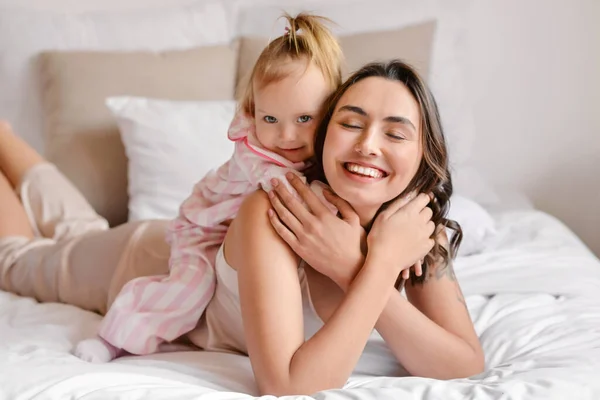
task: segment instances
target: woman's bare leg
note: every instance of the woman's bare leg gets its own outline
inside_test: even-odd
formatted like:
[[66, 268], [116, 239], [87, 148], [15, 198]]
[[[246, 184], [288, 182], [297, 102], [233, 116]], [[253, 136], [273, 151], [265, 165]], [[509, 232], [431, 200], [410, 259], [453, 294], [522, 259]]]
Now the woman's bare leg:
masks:
[[46, 160], [34, 149], [30, 146], [22, 139], [15, 134], [8, 123], [0, 120], [0, 169], [14, 188], [18, 187], [23, 176], [34, 166]]
[[4, 174], [0, 172], [0, 238], [11, 236], [19, 236], [29, 238], [33, 238], [34, 232], [24, 208], [12, 185]]
[[30, 221], [22, 204], [15, 190], [19, 184], [23, 175], [32, 167], [45, 160], [39, 154], [25, 142], [14, 134], [9, 124], [4, 121], [0, 121], [0, 237], [17, 236], [32, 238], [34, 234]]

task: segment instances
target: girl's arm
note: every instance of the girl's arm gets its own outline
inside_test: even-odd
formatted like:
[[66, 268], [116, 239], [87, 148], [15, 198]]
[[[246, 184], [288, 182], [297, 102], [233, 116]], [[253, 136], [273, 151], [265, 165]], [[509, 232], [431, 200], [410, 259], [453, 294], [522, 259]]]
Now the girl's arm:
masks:
[[297, 269], [299, 259], [273, 229], [267, 215], [270, 204], [266, 194], [260, 191], [247, 198], [230, 228], [225, 243], [225, 255], [228, 261], [238, 272], [241, 308], [249, 355], [260, 393], [275, 395], [309, 394], [322, 390], [342, 387], [352, 372], [374, 327], [378, 317], [388, 302], [394, 289], [392, 283], [399, 272], [395, 266], [368, 257], [340, 305], [325, 325], [308, 341], [304, 341], [302, 301]]
[[[445, 266], [438, 263], [429, 269], [428, 278], [423, 285], [413, 285], [409, 283], [405, 286], [408, 301], [397, 291], [391, 296], [378, 321], [376, 327], [398, 360], [411, 375], [443, 379], [451, 379], [472, 376], [484, 371], [484, 354], [470, 318], [462, 292], [454, 274], [452, 265]], [[445, 231], [441, 230], [441, 234], [447, 242]]]

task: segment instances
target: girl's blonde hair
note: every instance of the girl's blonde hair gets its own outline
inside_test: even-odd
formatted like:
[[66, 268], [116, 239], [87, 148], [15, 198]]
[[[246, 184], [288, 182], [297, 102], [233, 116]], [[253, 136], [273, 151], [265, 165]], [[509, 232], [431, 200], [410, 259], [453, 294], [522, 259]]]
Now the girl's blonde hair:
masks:
[[324, 17], [301, 13], [294, 17], [286, 13], [282, 16], [287, 19], [289, 26], [284, 34], [271, 41], [261, 53], [246, 83], [245, 89], [239, 102], [243, 111], [252, 117], [255, 111], [254, 96], [254, 88], [261, 88], [285, 78], [290, 72], [288, 62], [297, 60], [306, 59], [307, 67], [312, 63], [318, 67], [331, 87], [332, 92], [341, 84], [342, 74], [342, 52], [338, 41], [326, 27], [324, 22], [332, 22]]

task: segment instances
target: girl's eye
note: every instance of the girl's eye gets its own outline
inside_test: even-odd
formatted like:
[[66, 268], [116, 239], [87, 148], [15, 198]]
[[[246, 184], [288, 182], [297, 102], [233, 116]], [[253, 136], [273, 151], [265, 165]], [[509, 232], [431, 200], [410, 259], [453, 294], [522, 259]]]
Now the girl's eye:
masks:
[[298, 118], [298, 122], [303, 123], [305, 123], [313, 119], [312, 118], [312, 117], [308, 115], [303, 115]]
[[348, 129], [361, 129], [361, 127], [357, 125], [354, 125], [345, 123], [341, 123], [342, 126]]
[[277, 122], [277, 119], [275, 117], [266, 115], [268, 116], [263, 117], [265, 118], [263, 118], [266, 123], [272, 124]]

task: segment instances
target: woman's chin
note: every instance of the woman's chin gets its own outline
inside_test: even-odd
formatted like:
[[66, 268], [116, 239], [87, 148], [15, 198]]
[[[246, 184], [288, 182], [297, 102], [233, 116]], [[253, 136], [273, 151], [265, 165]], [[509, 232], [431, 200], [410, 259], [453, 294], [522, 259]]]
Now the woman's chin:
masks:
[[350, 205], [360, 217], [362, 222], [365, 219], [371, 220], [383, 203], [383, 201], [376, 201], [376, 197], [372, 193], [365, 190], [348, 190], [348, 188], [343, 188], [338, 191], [333, 185], [332, 188], [336, 194], [350, 204]]

